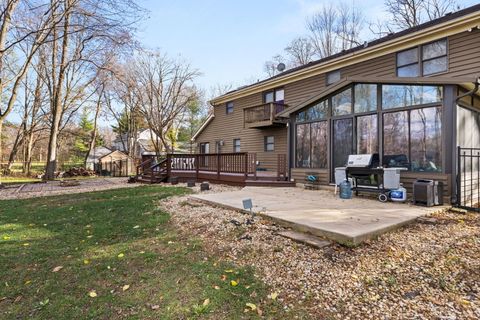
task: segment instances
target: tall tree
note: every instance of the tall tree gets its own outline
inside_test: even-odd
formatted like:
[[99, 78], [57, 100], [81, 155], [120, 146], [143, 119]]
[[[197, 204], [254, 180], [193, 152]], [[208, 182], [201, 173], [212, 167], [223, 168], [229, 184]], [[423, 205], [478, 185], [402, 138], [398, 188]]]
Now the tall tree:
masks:
[[163, 151], [170, 152], [172, 147], [167, 138], [167, 133], [175, 128], [177, 119], [181, 119], [190, 104], [197, 99], [198, 95], [197, 90], [194, 85], [194, 80], [200, 75], [199, 71], [193, 68], [186, 61], [170, 59], [168, 56], [157, 51], [152, 52], [144, 51], [138, 54], [132, 66], [131, 71], [136, 82], [135, 92], [140, 101], [140, 110], [147, 122], [149, 129], [160, 139], [159, 143], [154, 142], [156, 153], [159, 154]]
[[[78, 100], [85, 101], [89, 99], [84, 96], [88, 87], [93, 84], [100, 71], [108, 67], [112, 59], [112, 52], [119, 52], [131, 44], [131, 33], [134, 29], [132, 24], [137, 21], [139, 9], [133, 0], [106, 0], [102, 1], [86, 0], [64, 0], [61, 6], [57, 6], [51, 11], [53, 15], [63, 15], [61, 27], [55, 28], [50, 41], [50, 49], [51, 57], [49, 77], [51, 100], [51, 125], [45, 174], [44, 179], [48, 180], [53, 179], [57, 160], [58, 137], [62, 129], [68, 123], [63, 119], [69, 120], [82, 105]], [[91, 92], [88, 96], [93, 96]]]
[[289, 45], [285, 49], [285, 51], [289, 57], [290, 63], [293, 67], [298, 66], [304, 65], [312, 61], [313, 61], [315, 55], [315, 51], [314, 47], [312, 43], [309, 38], [303, 37], [298, 37], [293, 39]]

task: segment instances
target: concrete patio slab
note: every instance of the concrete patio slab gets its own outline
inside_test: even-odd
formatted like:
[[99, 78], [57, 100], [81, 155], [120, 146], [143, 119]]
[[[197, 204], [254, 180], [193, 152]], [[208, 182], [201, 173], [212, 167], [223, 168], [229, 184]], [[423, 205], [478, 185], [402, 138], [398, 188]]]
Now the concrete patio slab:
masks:
[[278, 223], [296, 230], [331, 239], [341, 243], [354, 245], [400, 227], [413, 221], [419, 217], [448, 209], [448, 206], [430, 207], [422, 207], [391, 202], [383, 203], [373, 199], [358, 197], [348, 200], [340, 199], [328, 190], [306, 190], [299, 188], [246, 187], [241, 190], [214, 194], [203, 194], [193, 195], [192, 199], [238, 210], [243, 210], [242, 200], [249, 198], [253, 200], [253, 212], [274, 220]]

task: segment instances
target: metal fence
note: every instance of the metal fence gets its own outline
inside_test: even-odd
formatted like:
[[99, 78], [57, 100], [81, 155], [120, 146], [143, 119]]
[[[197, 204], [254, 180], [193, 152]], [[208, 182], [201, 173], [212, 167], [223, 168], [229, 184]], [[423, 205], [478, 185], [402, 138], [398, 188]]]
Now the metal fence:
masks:
[[480, 184], [480, 148], [466, 148], [458, 147], [457, 152], [457, 206], [469, 210], [480, 212], [480, 194], [479, 190]]

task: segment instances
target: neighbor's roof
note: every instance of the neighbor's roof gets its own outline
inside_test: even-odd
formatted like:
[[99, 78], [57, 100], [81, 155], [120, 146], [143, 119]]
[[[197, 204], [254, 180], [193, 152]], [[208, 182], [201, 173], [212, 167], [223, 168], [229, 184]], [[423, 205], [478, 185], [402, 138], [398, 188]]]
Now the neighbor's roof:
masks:
[[290, 69], [280, 74], [247, 86], [241, 87], [211, 100], [212, 105], [222, 103], [251, 94], [317, 75], [380, 56], [396, 52], [426, 42], [432, 41], [462, 32], [470, 30], [476, 27], [480, 27], [480, 4], [478, 4], [459, 11], [447, 14], [445, 16], [399, 32], [390, 34], [386, 36], [353, 48], [307, 64], [302, 66]]

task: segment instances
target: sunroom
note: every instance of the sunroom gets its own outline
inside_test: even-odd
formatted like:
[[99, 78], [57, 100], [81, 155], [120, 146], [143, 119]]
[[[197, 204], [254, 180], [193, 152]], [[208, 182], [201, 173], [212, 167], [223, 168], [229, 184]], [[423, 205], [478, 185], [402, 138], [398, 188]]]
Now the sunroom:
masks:
[[455, 139], [455, 99], [457, 95], [457, 86], [452, 84], [433, 83], [387, 83], [357, 82], [345, 80], [295, 108], [289, 115], [290, 159], [291, 177], [300, 182], [308, 173], [315, 173], [323, 184], [334, 183], [334, 168], [345, 166], [349, 154], [378, 154], [381, 165], [385, 167], [396, 167], [407, 168], [402, 174], [402, 181], [409, 191], [413, 181], [418, 178], [426, 178], [442, 181], [445, 185], [449, 196], [452, 179], [452, 170], [454, 165]]

